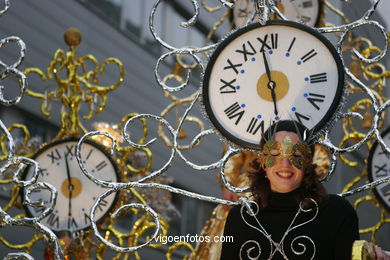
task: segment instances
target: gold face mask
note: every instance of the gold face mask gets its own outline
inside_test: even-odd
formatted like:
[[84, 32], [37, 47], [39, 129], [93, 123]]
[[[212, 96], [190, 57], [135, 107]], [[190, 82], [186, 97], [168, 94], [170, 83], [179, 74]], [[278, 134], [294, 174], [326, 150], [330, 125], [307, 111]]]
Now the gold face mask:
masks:
[[262, 150], [262, 155], [260, 156], [260, 160], [263, 168], [269, 168], [280, 162], [284, 158], [288, 158], [291, 163], [298, 169], [302, 170], [304, 168], [308, 166], [312, 163], [312, 156], [310, 148], [307, 144], [301, 143], [301, 142], [294, 144], [289, 136], [285, 136], [282, 143], [280, 143], [274, 140], [267, 141], [264, 146]]

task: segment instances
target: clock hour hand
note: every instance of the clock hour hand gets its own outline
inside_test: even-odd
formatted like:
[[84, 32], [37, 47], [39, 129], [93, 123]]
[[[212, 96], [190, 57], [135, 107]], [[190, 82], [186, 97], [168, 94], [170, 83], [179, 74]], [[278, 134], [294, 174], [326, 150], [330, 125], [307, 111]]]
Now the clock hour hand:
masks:
[[267, 86], [270, 90], [271, 92], [271, 96], [273, 101], [274, 107], [274, 111], [275, 115], [278, 115], [278, 112], [276, 102], [276, 95], [275, 90], [276, 84], [271, 78], [271, 74], [268, 63], [266, 58], [265, 51], [264, 49], [263, 52], [262, 51], [264, 65], [268, 79], [268, 83]]
[[270, 81], [267, 86], [271, 91], [271, 96], [273, 101], [274, 107], [274, 111], [275, 115], [278, 115], [278, 112], [276, 102], [276, 95], [275, 90], [276, 84], [272, 81]]

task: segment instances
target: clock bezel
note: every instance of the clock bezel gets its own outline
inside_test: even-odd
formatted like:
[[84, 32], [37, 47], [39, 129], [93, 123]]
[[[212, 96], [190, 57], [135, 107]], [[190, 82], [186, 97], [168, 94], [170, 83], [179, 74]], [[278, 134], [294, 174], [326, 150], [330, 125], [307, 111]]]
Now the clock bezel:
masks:
[[[382, 149], [378, 142], [377, 140], [372, 146], [369, 152], [369, 155], [367, 159], [367, 175], [370, 182], [372, 182], [374, 181], [373, 176], [372, 169], [372, 164], [374, 155], [376, 148]], [[375, 187], [372, 190], [376, 198], [385, 209], [386, 211], [390, 213], [390, 202], [387, 204]], [[389, 135], [390, 138], [390, 128], [389, 126], [381, 135], [382, 139], [385, 139], [386, 135]]]
[[312, 35], [325, 45], [331, 54], [336, 64], [339, 78], [338, 77], [337, 90], [334, 99], [326, 114], [322, 118], [320, 122], [311, 129], [313, 133], [318, 132], [330, 122], [333, 121], [333, 118], [341, 103], [344, 91], [344, 65], [338, 53], [330, 41], [324, 36], [313, 28], [293, 21], [277, 20], [271, 20], [265, 26], [258, 23], [254, 23], [235, 31], [223, 39], [212, 54], [203, 75], [202, 86], [202, 101], [204, 110], [207, 117], [214, 127], [224, 139], [232, 143], [241, 147], [257, 150], [259, 150], [259, 146], [242, 140], [231, 134], [219, 123], [211, 108], [209, 96], [209, 82], [212, 69], [217, 59], [221, 53], [232, 41], [249, 31], [266, 26], [287, 26], [302, 30]]
[[[325, 10], [324, 1], [322, 0], [317, 0], [319, 5], [318, 6], [318, 13], [315, 24], [312, 26], [317, 27], [323, 26], [325, 25], [321, 24], [321, 20], [325, 17]], [[237, 27], [234, 21], [234, 5], [232, 9], [231, 7], [229, 10], [228, 19], [229, 17], [229, 22], [230, 24], [232, 29], [238, 29], [241, 27]], [[295, 20], [288, 20], [290, 21], [294, 21], [295, 23]], [[306, 25], [309, 26], [311, 25]]]
[[[97, 149], [101, 151], [108, 159], [110, 161], [114, 168], [116, 178], [116, 182], [120, 181], [120, 177], [119, 170], [117, 165], [107, 150], [100, 144], [94, 141], [93, 141], [87, 139], [82, 142], [87, 143], [93, 146]], [[42, 154], [47, 150], [51, 148], [61, 144], [70, 142], [74, 142], [78, 143], [80, 139], [76, 138], [65, 138], [67, 139], [60, 140], [53, 142], [47, 144], [41, 147], [31, 158], [31, 159], [35, 160], [38, 156]], [[119, 199], [119, 192], [115, 192], [115, 197], [111, 205], [107, 210], [96, 223], [102, 222], [114, 209], [118, 203]], [[71, 232], [79, 232], [88, 230], [91, 228], [91, 224], [84, 228], [73, 230], [63, 229], [65, 230], [53, 230], [49, 227], [53, 232], [64, 232], [62, 231]], [[28, 206], [23, 203], [23, 207], [28, 217], [36, 218], [29, 209]], [[28, 166], [22, 175], [24, 181], [29, 170]], [[24, 200], [24, 194], [25, 196], [24, 188], [22, 188], [21, 193], [22, 203]], [[80, 168], [81, 174], [84, 174], [81, 170]]]

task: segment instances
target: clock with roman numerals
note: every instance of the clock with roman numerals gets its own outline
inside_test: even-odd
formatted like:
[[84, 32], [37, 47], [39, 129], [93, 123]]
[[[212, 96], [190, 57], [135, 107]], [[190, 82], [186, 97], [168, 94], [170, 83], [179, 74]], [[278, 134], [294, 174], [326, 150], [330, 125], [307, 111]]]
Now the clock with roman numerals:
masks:
[[[283, 13], [286, 18], [293, 21], [302, 22], [307, 25], [312, 26], [317, 26], [319, 23], [323, 8], [323, 0], [282, 0], [276, 3], [277, 8]], [[248, 20], [253, 14], [255, 11], [255, 5], [254, 1], [258, 0], [236, 0], [232, 12], [232, 21], [235, 27], [239, 28], [244, 26]], [[254, 21], [258, 21], [257, 16]]]
[[[78, 140], [74, 139], [68, 139], [52, 143], [42, 148], [33, 158], [40, 164], [41, 170], [37, 181], [49, 183], [55, 187], [58, 193], [56, 204], [52, 213], [47, 217], [42, 220], [42, 223], [54, 231], [67, 231], [74, 232], [89, 228], [91, 224], [89, 218], [90, 210], [98, 197], [104, 193], [107, 189], [96, 184], [87, 178], [82, 172], [76, 158], [76, 149]], [[116, 165], [104, 148], [92, 141], [85, 141], [81, 147], [81, 158], [86, 169], [97, 178], [107, 181], [114, 182], [118, 181], [119, 177]], [[116, 194], [111, 194], [99, 204], [96, 211], [95, 218], [98, 221], [104, 218], [114, 205], [116, 200]], [[31, 197], [32, 202], [41, 200], [46, 204], [49, 202], [50, 192], [42, 189], [33, 190]], [[44, 210], [46, 206], [37, 207], [26, 206], [26, 210], [29, 215], [33, 217], [40, 216]], [[31, 179], [33, 172], [32, 166], [27, 169], [24, 177], [26, 180]]]
[[272, 21], [266, 25], [252, 24], [233, 33], [220, 43], [212, 55], [205, 71], [203, 79], [203, 102], [206, 113], [217, 130], [228, 140], [240, 146], [257, 149], [261, 135], [273, 122], [283, 119], [291, 119], [299, 121], [309, 129], [316, 131], [322, 128], [332, 117], [339, 105], [344, 87], [344, 71], [342, 62], [337, 52], [331, 43], [321, 34], [309, 27], [296, 22], [286, 21]]
[[[376, 141], [372, 147], [370, 151], [367, 164], [368, 176], [370, 182], [372, 182], [383, 178], [390, 177], [390, 155], [384, 152], [381, 146]], [[390, 181], [379, 185], [374, 188], [373, 191], [378, 200], [383, 205], [386, 210], [390, 213]], [[390, 127], [382, 133], [382, 137], [386, 145], [390, 147]]]

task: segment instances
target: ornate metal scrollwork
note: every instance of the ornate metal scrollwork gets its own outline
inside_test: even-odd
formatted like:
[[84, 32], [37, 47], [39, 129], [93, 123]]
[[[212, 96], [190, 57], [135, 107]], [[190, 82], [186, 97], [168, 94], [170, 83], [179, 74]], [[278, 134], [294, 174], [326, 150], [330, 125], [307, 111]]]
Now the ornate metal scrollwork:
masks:
[[[159, 37], [155, 27], [155, 14], [162, 0], [156, 0], [149, 18], [151, 31], [154, 39], [168, 51], [157, 60], [154, 73], [158, 84], [175, 105], [186, 107], [185, 112], [178, 116], [178, 124], [174, 126], [164, 118], [165, 112], [172, 108], [167, 107], [160, 116], [148, 114], [129, 115], [120, 123], [123, 130], [123, 137], [129, 147], [117, 147], [117, 140], [109, 133], [101, 131], [87, 132], [79, 120], [79, 108], [80, 102], [88, 103], [89, 111], [83, 118], [88, 119], [95, 113], [101, 112], [106, 104], [106, 94], [118, 87], [123, 80], [124, 70], [120, 62], [115, 59], [108, 59], [100, 66], [93, 56], [76, 57], [75, 47], [80, 39], [69, 37], [71, 52], [57, 51], [52, 62], [49, 66], [46, 74], [38, 69], [25, 70], [25, 74], [36, 73], [42, 80], [55, 79], [60, 87], [58, 91], [49, 91], [38, 93], [25, 89], [26, 80], [23, 74], [17, 70], [24, 56], [25, 46], [19, 38], [7, 38], [0, 41], [0, 46], [14, 41], [20, 45], [20, 59], [12, 65], [0, 64], [5, 68], [1, 73], [2, 80], [9, 75], [15, 75], [21, 80], [20, 93], [16, 98], [6, 101], [0, 92], [0, 103], [7, 105], [18, 103], [24, 92], [42, 100], [42, 113], [49, 116], [49, 100], [60, 100], [66, 107], [61, 116], [62, 128], [56, 139], [66, 136], [83, 136], [77, 146], [77, 160], [83, 173], [94, 183], [109, 189], [97, 199], [91, 210], [90, 219], [92, 223], [93, 234], [104, 245], [119, 253], [134, 252], [143, 247], [150, 246], [161, 231], [166, 234], [166, 224], [161, 221], [159, 215], [139, 197], [140, 203], [129, 203], [122, 205], [114, 212], [110, 221], [110, 226], [120, 214], [128, 210], [146, 211], [149, 218], [138, 223], [144, 227], [137, 230], [137, 234], [127, 246], [122, 239], [130, 236], [126, 234], [114, 234], [116, 229], [108, 227], [106, 231], [112, 232], [107, 236], [102, 236], [94, 220], [95, 212], [101, 201], [109, 194], [120, 191], [130, 191], [134, 188], [154, 188], [209, 202], [228, 205], [249, 204], [244, 198], [237, 203], [180, 189], [168, 185], [152, 182], [170, 168], [175, 157], [179, 158], [188, 166], [199, 171], [219, 169], [222, 181], [225, 187], [234, 192], [245, 192], [249, 187], [236, 187], [228, 182], [224, 172], [224, 166], [231, 157], [246, 150], [228, 143], [228, 149], [225, 155], [217, 161], [204, 165], [198, 165], [185, 156], [181, 151], [191, 149], [211, 135], [219, 135], [214, 129], [204, 129], [201, 121], [197, 121], [189, 116], [196, 103], [201, 101], [201, 88], [197, 89], [185, 99], [179, 99], [170, 94], [186, 89], [190, 84], [190, 77], [193, 73], [194, 66], [182, 66], [185, 70], [184, 76], [180, 75], [178, 86], [169, 86], [167, 78], [160, 75], [160, 65], [170, 57], [187, 55], [193, 59], [204, 74], [207, 52], [214, 50], [220, 42], [206, 45], [202, 47], [175, 47]], [[345, 74], [349, 77], [350, 91], [359, 91], [367, 98], [347, 113], [340, 108], [331, 120], [319, 133], [317, 142], [327, 148], [330, 154], [330, 164], [324, 181], [329, 180], [334, 172], [337, 157], [356, 150], [376, 139], [387, 153], [390, 153], [390, 147], [386, 146], [380, 135], [380, 129], [383, 119], [383, 114], [390, 105], [390, 101], [381, 99], [382, 79], [389, 74], [377, 63], [387, 54], [388, 38], [385, 28], [377, 22], [370, 19], [380, 0], [373, 0], [370, 9], [359, 19], [341, 25], [317, 28], [320, 33], [335, 33], [339, 40], [337, 44], [337, 50], [341, 58], [344, 50], [348, 49], [349, 39], [348, 34], [364, 25], [374, 26], [383, 36], [384, 48], [372, 47], [360, 51], [354, 46], [349, 46], [360, 69], [369, 77], [378, 80], [378, 91], [367, 85], [355, 75], [355, 71], [343, 61]], [[124, 159], [137, 149], [147, 152], [159, 136], [171, 150], [168, 159], [161, 168], [145, 173], [141, 178], [134, 180], [124, 178], [122, 182], [110, 182], [96, 178], [86, 169], [80, 156], [80, 147], [85, 140], [94, 136], [101, 136], [108, 138], [112, 154], [116, 151], [122, 153]], [[47, 189], [52, 192], [50, 204], [55, 203], [56, 190], [48, 184], [36, 183], [39, 167], [34, 161], [26, 157], [16, 156], [12, 137], [5, 125], [0, 120], [0, 126], [8, 142], [8, 147], [1, 147], [7, 162], [0, 170], [1, 174], [11, 167], [17, 168], [13, 171], [12, 182], [23, 187], [29, 187], [25, 196], [27, 203], [37, 206], [40, 202], [29, 201], [29, 194], [35, 189]], [[362, 106], [370, 106], [373, 111], [366, 133], [351, 133], [342, 144], [351, 139], [358, 141], [352, 145], [346, 146], [335, 145], [330, 138], [330, 134], [337, 120], [342, 119], [346, 122], [351, 122], [351, 118], [367, 120], [368, 116], [358, 112]], [[48, 215], [53, 208], [47, 207], [40, 218], [12, 217], [5, 210], [0, 208], [0, 226], [16, 225], [31, 226], [46, 237], [53, 246], [54, 258], [59, 259], [63, 257], [57, 237], [48, 228], [39, 223], [40, 219]], [[164, 133], [158, 132], [154, 138], [148, 139], [146, 133], [141, 141], [134, 141], [127, 131], [130, 125], [139, 120], [147, 130], [147, 120], [155, 120], [165, 129]], [[259, 0], [255, 2], [256, 12], [251, 20], [257, 15], [263, 24], [270, 19], [270, 14], [277, 14], [282, 19], [286, 19], [272, 0]], [[99, 86], [98, 73], [104, 74], [105, 66], [110, 63], [118, 65], [119, 77], [117, 82], [109, 86]], [[179, 146], [184, 121], [195, 121], [200, 131], [187, 146]], [[297, 237], [291, 244], [292, 251], [299, 256], [310, 246], [314, 244], [309, 237]], [[341, 195], [346, 196], [370, 189], [382, 183], [390, 182], [390, 177], [386, 177], [353, 189], [345, 189]], [[180, 25], [185, 28], [191, 28], [199, 18], [199, 6], [197, 0], [190, 0], [194, 11], [193, 17]], [[35, 176], [29, 181], [20, 180], [20, 173], [26, 164], [35, 166]], [[271, 255], [278, 251], [284, 255], [283, 248], [269, 237], [268, 233], [260, 226], [255, 228], [268, 238], [272, 248]], [[235, 3], [225, 0], [219, 0], [222, 6], [206, 7], [211, 12], [223, 8], [231, 8]], [[153, 235], [148, 238], [146, 242], [139, 244], [138, 238], [147, 229], [154, 230]], [[306, 211], [300, 208], [286, 233], [306, 223], [294, 223], [296, 216]], [[309, 242], [306, 247], [295, 247], [299, 238]], [[184, 244], [175, 244], [168, 251], [168, 255], [177, 248], [182, 247], [192, 248]], [[62, 78], [58, 72], [63, 69], [68, 70], [67, 78]], [[87, 71], [85, 64], [88, 60], [95, 68]], [[113, 233], [118, 240], [118, 244], [114, 244], [110, 239]], [[73, 68], [74, 64], [82, 70], [81, 76]], [[127, 165], [124, 170], [140, 170]], [[5, 0], [6, 8], [0, 14], [4, 14], [10, 3]], [[373, 68], [382, 69], [381, 73], [375, 73]], [[75, 102], [77, 106], [70, 106], [70, 102]], [[211, 30], [215, 31], [221, 21]], [[17, 256], [30, 257], [21, 253]], [[346, 103], [346, 91], [343, 103]], [[87, 91], [80, 91], [81, 86]], [[207, 6], [204, 0], [201, 5]]]

